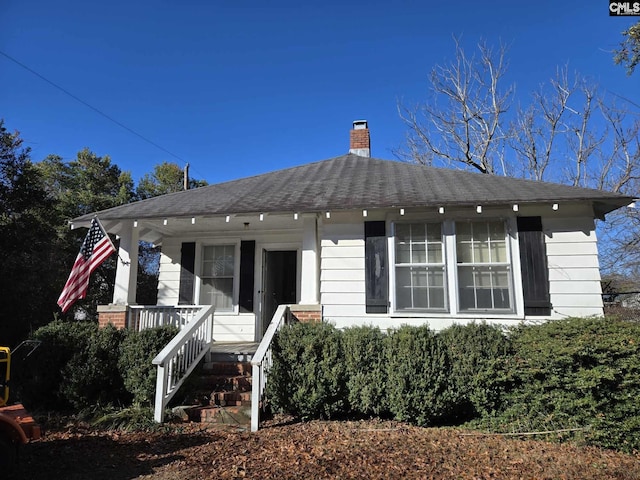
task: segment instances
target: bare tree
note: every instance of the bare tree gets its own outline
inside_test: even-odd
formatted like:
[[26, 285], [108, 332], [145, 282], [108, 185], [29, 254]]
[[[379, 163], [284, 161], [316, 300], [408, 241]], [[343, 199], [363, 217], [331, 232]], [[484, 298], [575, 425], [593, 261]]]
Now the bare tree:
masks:
[[524, 109], [520, 108], [516, 115], [516, 119], [512, 122], [508, 139], [509, 145], [515, 153], [514, 161], [520, 162], [520, 168], [516, 169], [522, 177], [540, 181], [546, 179], [547, 170], [552, 162], [552, 155], [557, 137], [562, 134], [566, 133], [567, 126], [563, 123], [568, 111], [568, 102], [575, 88], [569, 84], [566, 68], [557, 70], [556, 78], [550, 81], [551, 88], [548, 93], [542, 85], [533, 95], [532, 103]]
[[502, 150], [505, 139], [505, 116], [511, 105], [514, 90], [512, 86], [502, 87], [503, 77], [508, 68], [505, 60], [506, 48], [502, 45], [496, 52], [483, 43], [478, 44], [478, 56], [467, 57], [457, 38], [455, 42], [455, 58], [451, 63], [434, 67], [430, 76], [430, 96], [429, 101], [411, 108], [398, 105], [399, 115], [409, 129], [406, 150], [395, 152], [398, 156], [421, 164], [470, 167], [484, 173], [505, 173], [505, 164]]
[[[468, 57], [456, 39], [454, 61], [431, 70], [429, 96], [426, 101], [412, 108], [399, 105], [399, 113], [408, 128], [405, 148], [395, 153], [403, 159], [422, 164], [474, 169], [487, 174], [505, 174], [538, 180], [561, 182], [569, 185], [600, 189], [636, 196], [640, 193], [640, 113], [629, 103], [618, 106], [613, 96], [579, 75], [569, 73], [568, 67], [559, 68], [554, 78], [540, 86], [532, 95], [529, 102], [515, 112], [509, 111], [514, 96], [515, 86], [502, 87], [507, 67], [506, 50], [502, 45], [496, 52], [483, 43], [478, 46], [479, 56]], [[640, 272], [640, 209], [623, 209], [608, 214], [606, 222], [598, 225], [601, 239], [601, 267], [608, 272]]]

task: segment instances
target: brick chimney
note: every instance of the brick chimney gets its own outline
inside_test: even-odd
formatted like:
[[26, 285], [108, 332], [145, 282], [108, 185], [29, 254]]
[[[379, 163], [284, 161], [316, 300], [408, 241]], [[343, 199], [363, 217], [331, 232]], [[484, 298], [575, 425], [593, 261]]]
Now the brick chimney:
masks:
[[370, 138], [367, 120], [357, 120], [353, 122], [353, 128], [350, 132], [350, 148], [349, 153], [350, 153], [364, 157], [370, 157]]

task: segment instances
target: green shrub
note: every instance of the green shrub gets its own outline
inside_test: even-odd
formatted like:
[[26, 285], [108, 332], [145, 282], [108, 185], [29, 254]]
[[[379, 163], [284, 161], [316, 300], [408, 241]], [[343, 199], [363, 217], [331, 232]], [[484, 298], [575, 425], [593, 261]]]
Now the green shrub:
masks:
[[341, 334], [332, 326], [325, 323], [298, 323], [292, 326], [284, 328], [275, 336], [273, 346], [273, 364], [267, 385], [269, 398], [274, 409], [290, 413], [304, 420], [319, 418], [330, 419], [347, 412], [345, 366], [343, 355]]
[[451, 415], [455, 392], [451, 380], [451, 365], [446, 347], [427, 326], [415, 327], [404, 326], [390, 334], [387, 339], [386, 355], [388, 404], [391, 412], [397, 420], [410, 422], [422, 426], [440, 423]]
[[514, 388], [507, 394], [507, 407], [490, 422], [504, 429], [544, 430], [566, 428], [585, 428], [581, 435], [587, 443], [629, 452], [640, 448], [640, 328], [640, 324], [608, 319], [569, 319], [522, 327], [515, 331], [512, 338], [515, 352], [514, 360], [507, 372]]
[[69, 378], [68, 364], [73, 357], [90, 343], [90, 339], [97, 331], [97, 324], [91, 322], [63, 321], [57, 320], [33, 332], [32, 339], [40, 342], [40, 345], [24, 363], [23, 370], [20, 374], [20, 381], [16, 386], [19, 400], [24, 403], [26, 407], [32, 410], [69, 410], [73, 405], [70, 399], [66, 394], [72, 382]]
[[374, 415], [380, 416], [388, 414], [388, 407], [386, 395], [385, 336], [378, 328], [370, 327], [352, 327], [344, 330], [342, 336], [346, 374], [346, 385], [348, 393], [348, 400], [350, 408], [353, 413], [367, 416]]
[[451, 378], [454, 388], [454, 397], [452, 401], [452, 415], [448, 422], [455, 423], [472, 419], [480, 415], [487, 415], [499, 409], [509, 384], [505, 383], [505, 376], [501, 372], [508, 361], [508, 356], [510, 352], [510, 342], [499, 327], [483, 324], [472, 323], [464, 325], [454, 325], [438, 333], [438, 338], [446, 347], [451, 363]]
[[155, 393], [157, 366], [153, 365], [152, 361], [155, 357], [169, 342], [178, 332], [178, 328], [171, 326], [164, 326], [131, 333], [127, 335], [121, 345], [118, 367], [126, 389], [132, 396], [135, 406], [146, 406], [153, 405]]
[[118, 368], [120, 346], [127, 334], [127, 330], [120, 330], [109, 324], [106, 328], [95, 329], [87, 339], [87, 344], [79, 345], [74, 354], [63, 369], [63, 376], [64, 380], [60, 388], [62, 393], [75, 408], [81, 410], [97, 405], [121, 405], [130, 403], [131, 397], [125, 389], [122, 377]]

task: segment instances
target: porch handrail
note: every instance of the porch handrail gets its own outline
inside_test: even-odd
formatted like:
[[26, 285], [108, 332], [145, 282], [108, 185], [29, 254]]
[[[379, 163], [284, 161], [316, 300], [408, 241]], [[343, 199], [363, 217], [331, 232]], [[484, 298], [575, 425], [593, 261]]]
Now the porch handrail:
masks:
[[277, 331], [281, 329], [283, 325], [292, 323], [294, 318], [288, 305], [279, 305], [255, 353], [251, 362], [252, 366], [252, 390], [251, 413], [251, 431], [255, 432], [259, 429], [260, 423], [260, 404], [263, 399], [268, 379], [268, 374], [273, 364], [272, 357], [272, 341]]
[[210, 349], [212, 341], [213, 316], [214, 306], [200, 306], [200, 310], [162, 350], [151, 362], [157, 366], [156, 390], [154, 412], [154, 420], [159, 423], [163, 423], [165, 407], [180, 387], [184, 381]]
[[172, 325], [181, 329], [194, 318], [203, 307], [199, 305], [158, 306], [156, 305], [149, 306], [141, 305], [130, 305], [127, 321], [127, 328], [136, 331], [140, 331], [145, 329], [168, 325]]

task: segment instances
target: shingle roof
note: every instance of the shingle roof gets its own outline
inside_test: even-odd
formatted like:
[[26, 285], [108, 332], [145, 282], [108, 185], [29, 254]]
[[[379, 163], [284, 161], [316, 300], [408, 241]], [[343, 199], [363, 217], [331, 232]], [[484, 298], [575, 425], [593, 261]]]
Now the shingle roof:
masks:
[[[592, 201], [599, 216], [631, 202], [633, 198], [619, 194], [558, 184], [431, 167], [346, 154], [335, 158], [199, 188], [165, 195], [108, 209], [98, 213], [101, 219], [107, 220], [194, 216], [198, 215], [289, 212], [313, 212], [368, 208], [521, 203], [570, 201]], [[80, 221], [91, 218], [91, 213], [75, 220]]]

